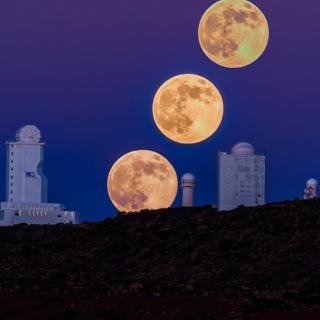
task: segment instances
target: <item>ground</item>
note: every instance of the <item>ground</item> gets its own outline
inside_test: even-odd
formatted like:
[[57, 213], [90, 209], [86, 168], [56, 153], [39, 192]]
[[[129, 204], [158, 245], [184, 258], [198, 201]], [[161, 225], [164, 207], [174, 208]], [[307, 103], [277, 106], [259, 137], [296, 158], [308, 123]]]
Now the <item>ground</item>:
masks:
[[229, 213], [218, 213], [210, 207], [168, 209], [129, 215], [123, 215], [100, 222], [77, 225], [35, 226], [19, 225], [0, 229], [0, 320], [25, 319], [78, 319], [116, 319], [131, 320], [164, 319], [168, 320], [249, 319], [320, 319], [320, 297], [320, 200], [277, 203], [255, 208], [241, 207]]

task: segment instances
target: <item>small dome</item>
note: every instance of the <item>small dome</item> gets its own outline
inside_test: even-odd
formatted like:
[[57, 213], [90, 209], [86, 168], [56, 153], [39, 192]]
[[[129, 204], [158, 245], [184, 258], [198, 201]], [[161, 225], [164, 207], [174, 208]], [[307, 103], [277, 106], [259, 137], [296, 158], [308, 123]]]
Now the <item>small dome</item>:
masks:
[[17, 130], [15, 137], [17, 142], [32, 143], [39, 143], [41, 138], [41, 134], [39, 129], [36, 126], [32, 125], [27, 125]]
[[181, 179], [183, 181], [194, 181], [196, 180], [194, 175], [190, 173], [187, 173], [183, 175]]
[[318, 183], [316, 179], [312, 178], [308, 180], [306, 184], [308, 185], [306, 186], [311, 186], [318, 185]]
[[233, 147], [231, 150], [231, 154], [236, 155], [245, 155], [249, 156], [250, 155], [254, 155], [255, 151], [253, 146], [249, 143], [244, 142], [240, 142], [233, 146]]

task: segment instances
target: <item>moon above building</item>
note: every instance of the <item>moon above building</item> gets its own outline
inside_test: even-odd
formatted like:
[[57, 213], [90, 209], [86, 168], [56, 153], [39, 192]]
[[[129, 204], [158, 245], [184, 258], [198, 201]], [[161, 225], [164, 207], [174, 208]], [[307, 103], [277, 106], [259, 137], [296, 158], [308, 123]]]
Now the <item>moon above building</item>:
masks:
[[198, 33], [200, 45], [207, 57], [216, 63], [224, 67], [233, 68], [238, 68], [246, 66], [257, 60], [263, 53], [267, 46], [269, 38], [269, 30], [268, 23], [264, 15], [259, 8], [250, 2], [245, 0], [222, 0], [213, 4], [203, 15], [199, 25]]
[[136, 212], [145, 209], [157, 209], [170, 207], [175, 199], [178, 188], [178, 179], [174, 168], [168, 160], [161, 155], [155, 152], [146, 150], [139, 150], [127, 153], [114, 163], [109, 173], [107, 181], [107, 190], [112, 203], [120, 212]]
[[192, 74], [182, 74], [174, 77], [168, 80], [160, 87], [155, 96], [153, 103], [153, 114], [154, 120], [158, 128], [165, 136], [174, 141], [183, 144], [191, 144], [198, 143], [207, 139], [216, 132], [220, 125], [223, 117], [223, 101], [220, 93], [213, 83], [206, 79], [200, 76]]

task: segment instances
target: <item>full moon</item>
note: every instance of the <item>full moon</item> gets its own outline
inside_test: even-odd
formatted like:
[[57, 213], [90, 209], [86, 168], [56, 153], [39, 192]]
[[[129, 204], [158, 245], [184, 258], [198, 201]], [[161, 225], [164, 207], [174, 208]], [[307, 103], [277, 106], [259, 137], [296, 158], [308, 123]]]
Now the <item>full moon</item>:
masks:
[[176, 142], [184, 144], [191, 144], [198, 143], [208, 138], [216, 132], [220, 125], [223, 117], [223, 100], [217, 88], [207, 79], [197, 75], [191, 74], [182, 74], [174, 77], [165, 82], [156, 93], [153, 103], [153, 115], [156, 125], [163, 134], [170, 139]]
[[212, 5], [204, 14], [200, 22], [198, 32], [200, 45], [207, 57], [216, 63], [224, 67], [233, 68], [238, 68], [246, 66], [252, 63], [260, 57], [266, 48], [269, 40], [269, 30], [268, 23], [264, 15], [259, 8], [250, 2], [245, 0], [221, 0]]
[[155, 209], [166, 208], [171, 206], [176, 196], [178, 187], [178, 180], [175, 170], [168, 160], [156, 152], [145, 150], [138, 150], [126, 154], [114, 163], [109, 173], [107, 183], [107, 188], [109, 196], [113, 204], [119, 211], [126, 212], [133, 212], [140, 211], [144, 209]]

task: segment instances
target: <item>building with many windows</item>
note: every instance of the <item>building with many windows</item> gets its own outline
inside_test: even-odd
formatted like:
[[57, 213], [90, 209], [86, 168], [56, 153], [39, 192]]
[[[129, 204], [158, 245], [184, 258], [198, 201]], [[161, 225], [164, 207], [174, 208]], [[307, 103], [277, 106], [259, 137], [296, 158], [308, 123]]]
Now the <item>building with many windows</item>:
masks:
[[234, 209], [241, 205], [248, 206], [256, 206], [265, 204], [265, 155], [256, 155], [253, 146], [248, 143], [242, 142], [235, 145], [232, 149], [230, 154], [224, 152], [220, 152], [218, 158], [218, 209], [225, 211]]
[[32, 125], [28, 125], [23, 127], [16, 132], [15, 142], [7, 142], [7, 171], [6, 202], [1, 202], [0, 219], [0, 225], [11, 225], [20, 223], [37, 224], [78, 223], [79, 219], [79, 214], [74, 211], [66, 211], [62, 204], [47, 203], [47, 195], [48, 191], [47, 184], [47, 179], [43, 173], [43, 169], [44, 149], [45, 143], [41, 142], [41, 134], [38, 128]]

